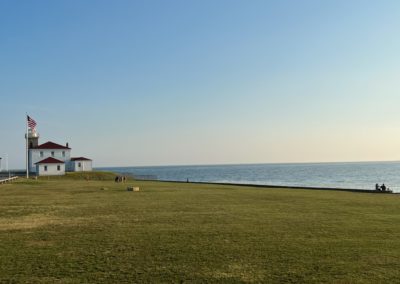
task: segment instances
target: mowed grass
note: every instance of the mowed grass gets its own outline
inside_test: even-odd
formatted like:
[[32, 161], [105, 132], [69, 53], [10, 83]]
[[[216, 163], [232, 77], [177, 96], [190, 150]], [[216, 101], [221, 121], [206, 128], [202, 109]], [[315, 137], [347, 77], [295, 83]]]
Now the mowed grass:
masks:
[[[0, 185], [0, 283], [178, 283], [322, 283], [388, 283], [399, 282], [400, 242], [400, 196], [395, 195], [285, 189], [267, 189], [182, 183], [130, 181], [125, 184], [117, 184], [109, 180], [88, 180], [69, 177], [26, 181], [22, 179], [13, 184]], [[126, 192], [127, 185], [140, 186], [140, 192]]]

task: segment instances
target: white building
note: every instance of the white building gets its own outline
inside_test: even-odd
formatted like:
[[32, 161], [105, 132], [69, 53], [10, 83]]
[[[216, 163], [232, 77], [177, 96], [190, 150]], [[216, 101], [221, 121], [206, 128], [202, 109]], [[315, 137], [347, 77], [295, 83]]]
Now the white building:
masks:
[[75, 158], [71, 158], [67, 166], [68, 171], [78, 172], [83, 171], [92, 171], [92, 160], [84, 157], [77, 157]]
[[65, 162], [51, 157], [50, 157], [36, 163], [36, 174], [40, 176], [45, 175], [65, 175]]
[[71, 149], [67, 145], [65, 146], [60, 145], [49, 141], [41, 145], [37, 145], [33, 144], [34, 146], [28, 150], [29, 172], [36, 172], [36, 164], [39, 162], [44, 160], [48, 158], [53, 158], [61, 161], [64, 163], [69, 161], [70, 157]]
[[77, 158], [71, 158], [71, 149], [67, 142], [65, 146], [49, 141], [43, 144], [39, 145], [39, 134], [34, 130], [29, 129], [28, 136], [28, 167], [30, 172], [37, 175], [63, 175], [67, 171], [92, 171], [92, 160], [83, 157]]

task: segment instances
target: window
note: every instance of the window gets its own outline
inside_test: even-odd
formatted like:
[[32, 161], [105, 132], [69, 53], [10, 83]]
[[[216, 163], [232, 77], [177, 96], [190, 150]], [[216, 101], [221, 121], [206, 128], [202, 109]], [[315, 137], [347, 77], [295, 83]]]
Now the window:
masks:
[[53, 156], [54, 158], [55, 153], [53, 150], [51, 153], [52, 158]]
[[62, 156], [65, 157], [65, 151], [62, 151]]
[[59, 164], [57, 167], [58, 172], [59, 171], [61, 170], [61, 166]]
[[43, 157], [44, 155], [43, 151], [40, 152], [40, 157]]
[[44, 171], [47, 171], [48, 170], [47, 166], [44, 166]]
[[81, 166], [81, 162], [79, 162], [78, 165], [79, 169]]

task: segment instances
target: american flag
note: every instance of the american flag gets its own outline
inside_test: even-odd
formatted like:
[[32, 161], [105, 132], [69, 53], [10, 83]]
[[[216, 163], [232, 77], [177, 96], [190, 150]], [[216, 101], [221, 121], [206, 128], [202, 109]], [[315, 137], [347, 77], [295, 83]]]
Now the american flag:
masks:
[[27, 123], [29, 127], [29, 128], [34, 129], [35, 129], [36, 125], [37, 125], [36, 121], [29, 116], [27, 116]]

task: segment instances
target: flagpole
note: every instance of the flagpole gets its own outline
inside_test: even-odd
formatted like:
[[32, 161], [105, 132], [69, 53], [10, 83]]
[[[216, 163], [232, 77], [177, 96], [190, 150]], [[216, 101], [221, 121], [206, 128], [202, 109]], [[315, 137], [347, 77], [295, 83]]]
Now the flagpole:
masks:
[[28, 148], [28, 117], [26, 114], [26, 178], [29, 179], [29, 164], [28, 157], [29, 159]]

